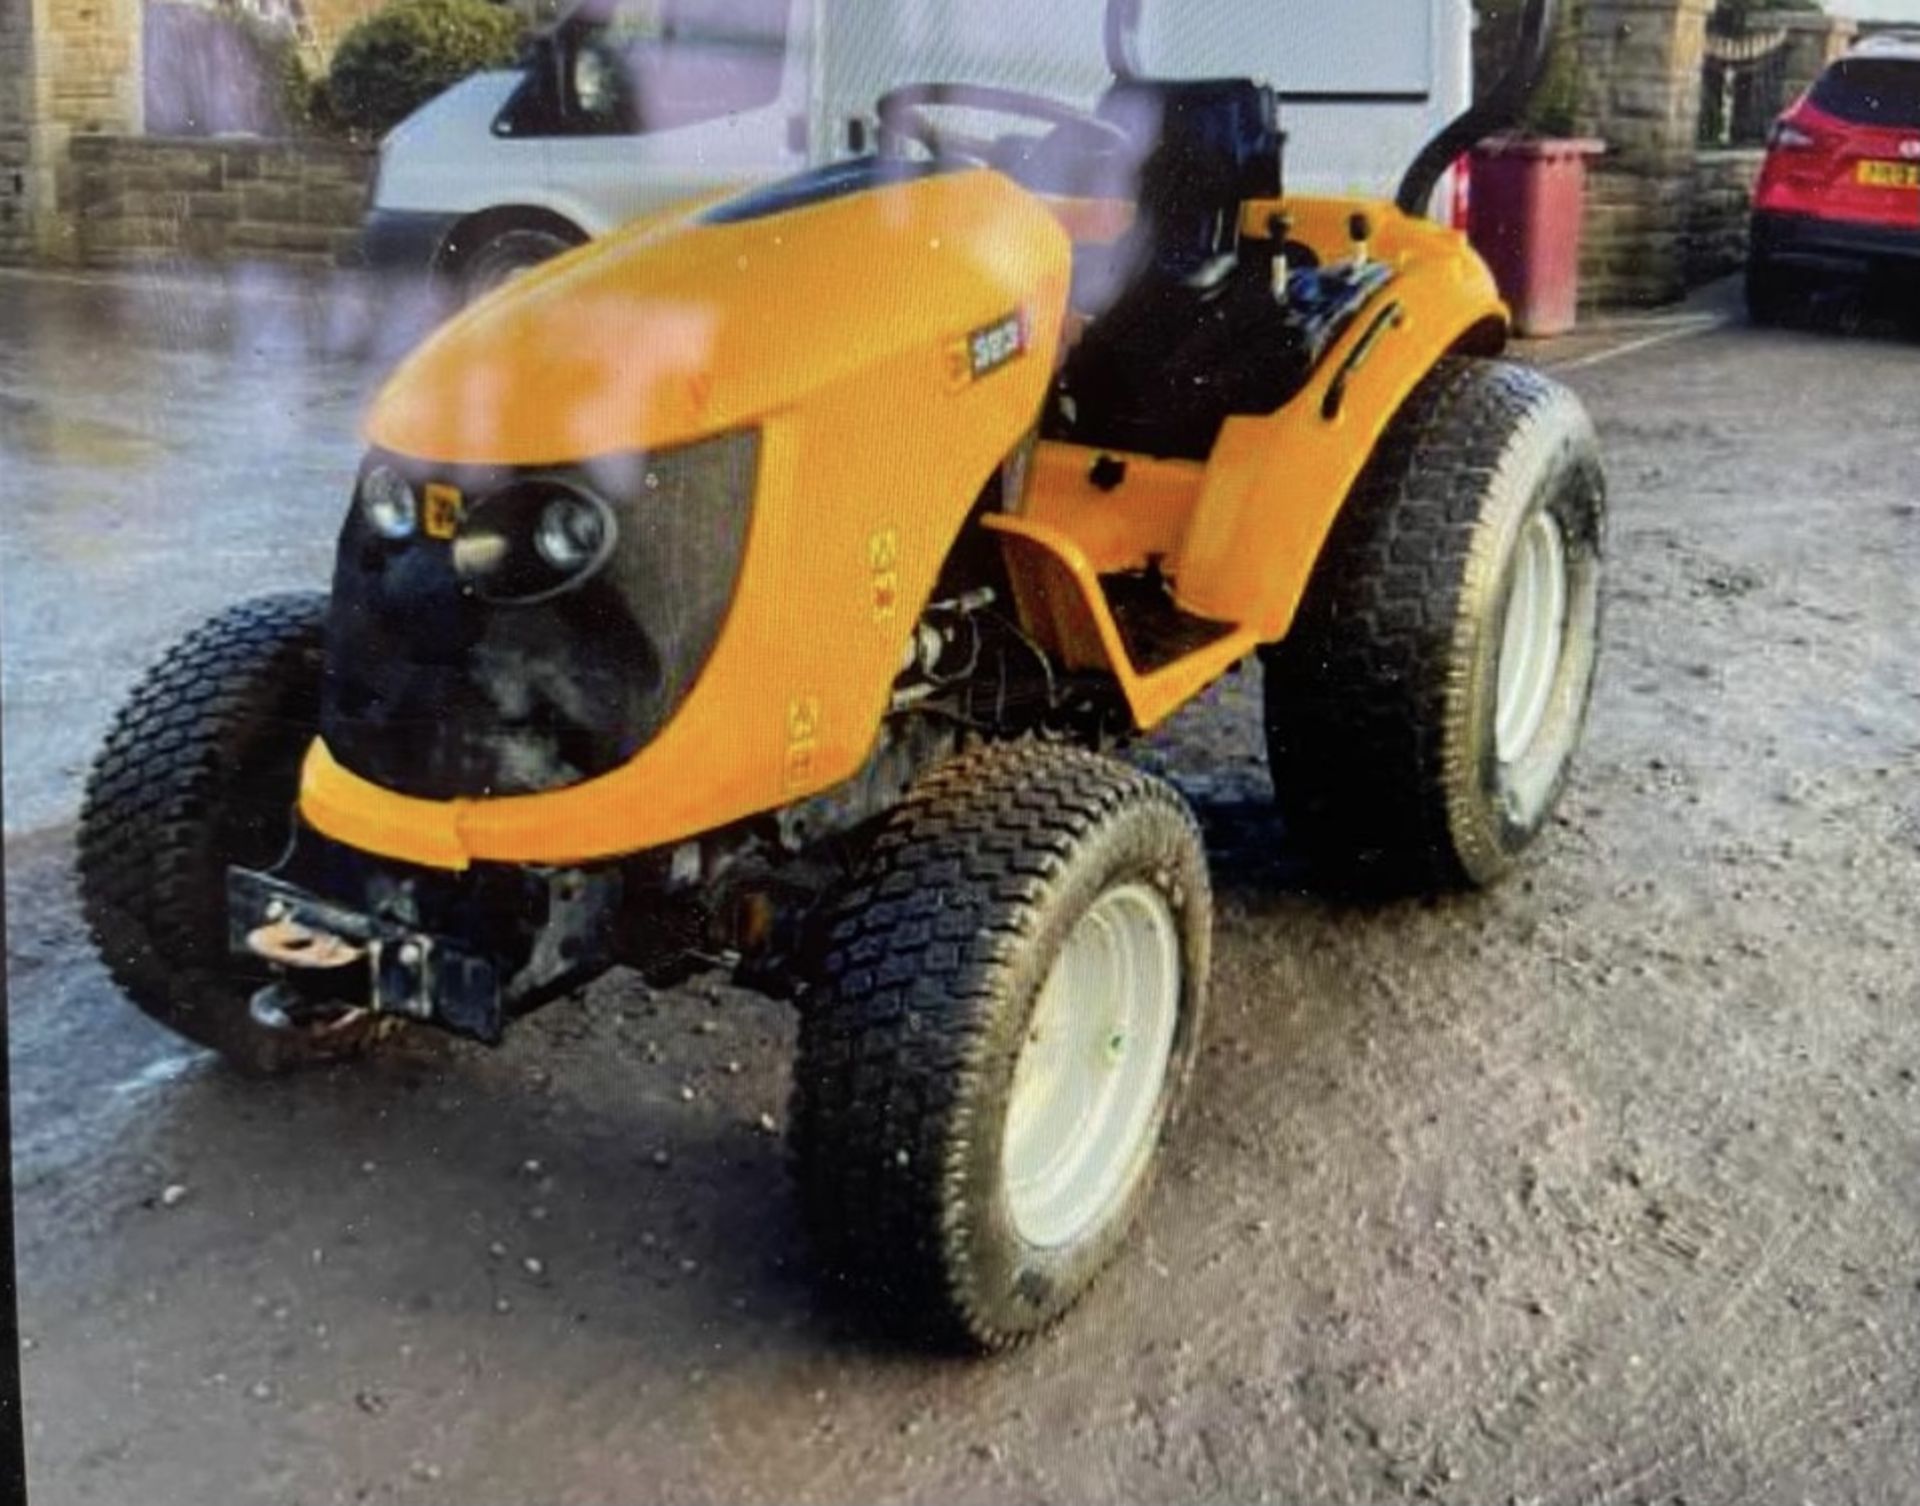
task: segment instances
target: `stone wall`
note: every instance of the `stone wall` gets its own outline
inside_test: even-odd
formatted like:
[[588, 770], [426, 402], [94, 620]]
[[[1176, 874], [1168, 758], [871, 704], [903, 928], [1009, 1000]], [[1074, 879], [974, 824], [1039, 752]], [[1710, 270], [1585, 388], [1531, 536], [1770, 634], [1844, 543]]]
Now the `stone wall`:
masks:
[[31, 167], [31, 126], [34, 110], [31, 0], [0, 0], [0, 265], [26, 260], [32, 251], [29, 187]]
[[[1712, 267], [1730, 269], [1744, 254], [1744, 199], [1756, 168], [1734, 152], [1696, 168], [1706, 27], [1714, 0], [1583, 0], [1579, 44], [1583, 95], [1578, 113], [1579, 133], [1604, 139], [1608, 154], [1592, 166], [1582, 260], [1582, 300], [1595, 305], [1645, 305], [1673, 301]], [[1796, 94], [1853, 41], [1855, 22], [1819, 14], [1768, 11], [1751, 14], [1749, 27], [1787, 33], [1786, 87]]]
[[368, 149], [332, 144], [238, 140], [127, 139], [101, 136], [76, 138], [71, 145], [76, 184], [77, 257], [87, 265], [106, 266], [155, 261], [269, 259], [330, 265], [351, 245], [361, 222], [375, 155]]
[[1766, 155], [1763, 148], [1702, 151], [1696, 155], [1690, 193], [1691, 209], [1686, 246], [1685, 277], [1688, 286], [1697, 286], [1741, 269], [1745, 265], [1748, 243], [1748, 226], [1752, 189]]
[[1605, 140], [1608, 153], [1592, 164], [1582, 258], [1582, 300], [1593, 304], [1659, 304], [1683, 294], [1692, 168], [1697, 133], [1706, 20], [1713, 0], [1586, 0], [1581, 12], [1580, 67], [1587, 85], [1578, 110], [1579, 134]]
[[35, 57], [42, 120], [68, 134], [108, 132], [138, 133], [142, 129], [144, 75], [141, 45], [143, 0], [34, 0], [36, 47]]
[[[0, 143], [0, 259], [17, 259], [29, 253], [44, 259], [69, 262], [77, 256], [73, 222], [74, 188], [68, 145], [76, 135], [87, 133], [138, 134], [142, 128], [141, 0], [0, 0]], [[11, 110], [21, 124], [6, 120]]]

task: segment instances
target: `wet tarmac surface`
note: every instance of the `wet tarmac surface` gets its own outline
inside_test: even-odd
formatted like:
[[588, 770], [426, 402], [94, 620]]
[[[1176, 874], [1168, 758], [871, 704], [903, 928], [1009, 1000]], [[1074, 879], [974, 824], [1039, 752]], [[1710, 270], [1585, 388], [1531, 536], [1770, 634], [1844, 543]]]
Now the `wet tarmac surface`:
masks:
[[5, 456], [7, 570], [0, 638], [5, 654], [7, 826], [31, 828], [56, 817], [104, 725], [113, 697], [155, 651], [216, 606], [251, 592], [325, 581], [343, 499], [357, 457], [356, 418], [365, 398], [427, 317], [405, 291], [390, 308], [363, 285], [295, 277], [263, 269], [230, 278], [165, 276], [95, 280], [0, 272], [0, 453]]
[[937, 1360], [883, 1346], [810, 1285], [779, 1147], [792, 1024], [786, 1007], [716, 984], [657, 995], [616, 978], [527, 1022], [500, 1052], [426, 1039], [367, 1066], [266, 1085], [241, 1082], [135, 1016], [85, 948], [68, 878], [80, 777], [116, 700], [161, 645], [239, 595], [323, 583], [358, 448], [353, 418], [422, 316], [283, 280], [96, 280], [0, 274], [0, 567], [14, 1156], [29, 1454], [36, 1500], [298, 1502], [1021, 1500], [1910, 1501], [1920, 1496], [1920, 1007], [1911, 912], [1920, 881], [1920, 344], [1745, 328], [1714, 303], [1689, 327], [1644, 325], [1549, 351], [1597, 415], [1615, 484], [1610, 638], [1588, 751], [1541, 862], [1488, 897], [1357, 910], [1298, 890], [1263, 811], [1255, 673], [1231, 680], [1142, 754], [1176, 773], [1208, 821], [1221, 899], [1214, 1006], [1195, 1095], [1137, 1249], [1055, 1337], [994, 1365]]

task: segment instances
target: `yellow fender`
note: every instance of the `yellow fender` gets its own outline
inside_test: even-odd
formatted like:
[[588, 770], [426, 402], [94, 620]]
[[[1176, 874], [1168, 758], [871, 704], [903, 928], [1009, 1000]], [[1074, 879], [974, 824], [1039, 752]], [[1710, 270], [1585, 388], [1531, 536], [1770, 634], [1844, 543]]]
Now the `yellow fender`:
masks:
[[[1067, 445], [1040, 445], [1029, 493], [1017, 516], [988, 518], [985, 526], [1001, 535], [1025, 626], [1070, 668], [1113, 674], [1140, 730], [1157, 725], [1254, 647], [1286, 636], [1329, 532], [1368, 461], [1415, 389], [1445, 356], [1461, 350], [1495, 355], [1507, 339], [1508, 314], [1484, 265], [1460, 235], [1377, 203], [1330, 199], [1251, 204], [1247, 211], [1247, 233], [1264, 236], [1268, 216], [1286, 210], [1296, 234], [1328, 261], [1350, 253], [1347, 228], [1354, 214], [1365, 214], [1374, 226], [1372, 253], [1394, 264], [1397, 274], [1335, 343], [1304, 390], [1274, 415], [1230, 417], [1206, 463], [1126, 456], [1126, 481], [1113, 493], [1096, 489], [1088, 474], [1100, 452]], [[1181, 609], [1224, 626], [1218, 640], [1156, 673], [1142, 675], [1130, 661], [1098, 578], [1153, 563], [1167, 574]]]

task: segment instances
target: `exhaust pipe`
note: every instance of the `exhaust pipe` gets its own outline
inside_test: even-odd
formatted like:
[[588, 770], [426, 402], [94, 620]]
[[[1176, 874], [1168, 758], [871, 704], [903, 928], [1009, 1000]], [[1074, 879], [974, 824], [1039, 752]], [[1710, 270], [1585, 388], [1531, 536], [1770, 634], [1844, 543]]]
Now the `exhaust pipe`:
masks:
[[1107, 63], [1116, 80], [1123, 82], [1141, 77], [1142, 73], [1138, 53], [1138, 33], [1141, 11], [1141, 0], [1109, 0], [1106, 13], [1103, 38]]
[[1412, 217], [1425, 216], [1441, 177], [1456, 160], [1487, 137], [1518, 124], [1546, 76], [1563, 0], [1526, 0], [1515, 58], [1488, 95], [1450, 123], [1424, 147], [1404, 177], [1395, 201], [1400, 211]]

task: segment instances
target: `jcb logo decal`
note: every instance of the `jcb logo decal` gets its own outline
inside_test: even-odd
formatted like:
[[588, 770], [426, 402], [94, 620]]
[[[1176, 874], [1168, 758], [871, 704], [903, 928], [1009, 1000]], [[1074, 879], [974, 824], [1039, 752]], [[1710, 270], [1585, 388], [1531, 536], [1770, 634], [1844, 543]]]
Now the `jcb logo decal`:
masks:
[[786, 728], [785, 781], [789, 789], [805, 787], [812, 781], [823, 724], [823, 706], [817, 696], [802, 696], [792, 701], [787, 709]]
[[452, 538], [459, 526], [463, 516], [463, 499], [458, 487], [434, 482], [425, 488], [422, 524], [425, 532], [431, 537], [444, 540]]
[[898, 610], [900, 549], [897, 534], [890, 529], [872, 535], [868, 547], [872, 587], [872, 607], [875, 622], [884, 622], [891, 619]]

